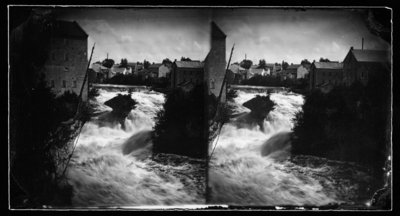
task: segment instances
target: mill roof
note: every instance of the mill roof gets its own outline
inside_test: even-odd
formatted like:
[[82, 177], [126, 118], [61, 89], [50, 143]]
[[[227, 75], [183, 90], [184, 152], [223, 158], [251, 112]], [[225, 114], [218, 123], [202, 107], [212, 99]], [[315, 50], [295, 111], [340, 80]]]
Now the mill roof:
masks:
[[202, 68], [204, 67], [204, 63], [199, 61], [176, 61], [175, 63], [178, 68]]
[[352, 49], [351, 51], [358, 62], [389, 62], [390, 60], [390, 58], [389, 51], [383, 50], [368, 50]]
[[315, 62], [313, 63], [317, 69], [343, 69], [343, 63], [333, 62]]
[[86, 38], [89, 36], [88, 35], [81, 27], [76, 21], [72, 21], [56, 20], [52, 25], [52, 34], [53, 36], [62, 37], [82, 38]]

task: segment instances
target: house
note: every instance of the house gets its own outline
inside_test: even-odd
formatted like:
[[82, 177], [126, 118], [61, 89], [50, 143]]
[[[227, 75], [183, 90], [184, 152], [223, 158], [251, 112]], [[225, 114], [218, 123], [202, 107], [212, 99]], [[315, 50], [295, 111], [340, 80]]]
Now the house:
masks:
[[222, 101], [226, 101], [226, 94], [227, 84], [222, 87], [226, 71], [226, 36], [224, 32], [213, 22], [211, 22], [211, 48], [205, 59], [204, 64], [204, 79], [207, 86], [209, 96], [210, 95], [214, 95]]
[[310, 71], [310, 89], [321, 88], [322, 85], [329, 83], [333, 85], [336, 85], [342, 83], [343, 71], [343, 63], [335, 62], [316, 62], [314, 61], [311, 66]]
[[300, 66], [299, 64], [293, 64], [289, 65], [285, 70], [282, 70], [280, 74], [281, 80], [291, 79], [294, 80], [292, 79], [297, 79], [297, 71]]
[[343, 71], [343, 81], [346, 85], [350, 85], [356, 81], [361, 81], [365, 85], [368, 81], [369, 76], [370, 78], [371, 73], [387, 72], [388, 74], [390, 71], [390, 52], [385, 50], [371, 50], [355, 49], [354, 50], [352, 46], [349, 51], [344, 60]]
[[274, 64], [273, 70], [271, 71], [271, 75], [273, 76], [277, 76], [281, 73], [282, 69], [282, 66], [280, 65]]
[[93, 68], [89, 68], [88, 71], [88, 77], [89, 85], [91, 85], [93, 83], [102, 83], [106, 77], [106, 73], [103, 73], [95, 71]]
[[[45, 79], [56, 95], [60, 95], [67, 91], [71, 91], [79, 95], [81, 90], [86, 73], [88, 62], [87, 54], [88, 46], [88, 35], [77, 22], [74, 22], [57, 20], [51, 27], [50, 32], [50, 37], [49, 56], [46, 61], [43, 68], [41, 69], [41, 73], [45, 75]], [[88, 81], [86, 81], [82, 95], [82, 100], [87, 100], [88, 88]]]
[[139, 70], [139, 64], [137, 63], [129, 62], [128, 61], [127, 66], [126, 74], [137, 74], [138, 68]]
[[307, 65], [301, 64], [297, 69], [297, 79], [308, 78], [308, 76], [311, 65]]
[[211, 22], [211, 48], [204, 61], [203, 62], [197, 61], [174, 61], [172, 65], [171, 74], [170, 80], [172, 88], [176, 88], [181, 85], [186, 84], [190, 81], [190, 83], [199, 84], [205, 82], [208, 90], [208, 95], [213, 95], [217, 97], [221, 97], [222, 101], [226, 100], [226, 90], [227, 85], [222, 86], [225, 77], [226, 71], [226, 36], [218, 26], [213, 22]]
[[127, 67], [124, 67], [119, 64], [114, 64], [111, 68], [111, 73], [115, 75], [117, 74], [121, 74], [126, 75], [127, 73]]
[[272, 75], [272, 73], [275, 67], [275, 64], [271, 63], [267, 63], [264, 68], [267, 72], [268, 75]]
[[198, 61], [174, 61], [172, 65], [171, 74], [171, 86], [172, 88], [176, 88], [180, 85], [187, 82], [188, 81], [190, 81], [195, 84], [199, 84], [203, 82], [204, 70], [204, 65], [202, 62]]
[[168, 64], [162, 64], [158, 69], [158, 76], [159, 78], [163, 77], [167, 78], [168, 77], [171, 70], [172, 65], [167, 63]]
[[108, 68], [104, 66], [99, 62], [94, 62], [96, 63], [92, 63], [91, 67], [90, 69], [94, 70], [92, 71], [98, 74], [95, 76], [99, 78], [99, 82], [101, 82], [105, 79], [110, 77], [110, 68]]
[[159, 69], [162, 64], [160, 63], [158, 63], [154, 64], [154, 63], [150, 65], [148, 69], [150, 73], [150, 76], [153, 78], [157, 78], [159, 75]]
[[248, 71], [248, 73], [247, 78], [249, 79], [256, 75], [259, 75], [264, 76], [268, 75], [267, 72], [268, 71], [266, 71], [262, 68], [253, 68], [251, 67]]
[[229, 71], [231, 71], [233, 75], [233, 79], [232, 83], [235, 84], [240, 84], [242, 80], [247, 79], [247, 70], [239, 65], [235, 64], [231, 64], [229, 68]]
[[139, 72], [143, 70], [144, 68], [143, 63], [135, 62], [137, 63], [133, 62], [128, 62], [126, 68], [125, 74], [130, 74], [139, 75]]
[[237, 73], [241, 74], [245, 73], [246, 69], [237, 64], [231, 64], [229, 67], [229, 68], [233, 73]]

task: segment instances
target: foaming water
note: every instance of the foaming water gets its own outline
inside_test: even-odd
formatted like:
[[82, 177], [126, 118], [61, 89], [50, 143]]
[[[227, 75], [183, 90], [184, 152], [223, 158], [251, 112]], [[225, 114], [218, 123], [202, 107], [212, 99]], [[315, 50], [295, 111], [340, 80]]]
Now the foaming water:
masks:
[[[219, 138], [214, 140], [213, 145], [217, 145], [210, 162], [209, 173], [209, 186], [211, 190], [211, 203], [216, 204], [278, 206], [279, 205], [294, 205], [298, 206], [311, 205], [317, 206], [343, 202], [346, 195], [345, 190], [339, 191], [338, 181], [331, 179], [332, 171], [338, 168], [332, 162], [329, 167], [327, 161], [320, 162], [320, 166], [314, 167], [302, 166], [288, 160], [290, 153], [290, 136], [293, 126], [293, 119], [296, 113], [301, 110], [304, 99], [302, 95], [284, 92], [270, 94], [270, 98], [276, 103], [275, 109], [269, 113], [264, 122], [264, 132], [258, 126], [238, 128], [234, 119], [223, 126]], [[247, 93], [240, 90], [232, 105], [234, 114], [251, 111], [241, 105], [259, 94], [263, 96], [267, 93]]]
[[[106, 123], [104, 118], [112, 109], [104, 105], [104, 102], [114, 97], [119, 93], [125, 94], [129, 92], [124, 92], [100, 90], [100, 94], [93, 102], [99, 113], [104, 113], [85, 124], [80, 135], [75, 152], [72, 158], [68, 172], [69, 182], [73, 185], [74, 191], [72, 202], [73, 206], [79, 207], [120, 206], [157, 205], [198, 204], [204, 203], [204, 196], [201, 191], [193, 189], [198, 182], [190, 176], [190, 172], [200, 172], [201, 168], [197, 163], [191, 163], [190, 158], [185, 160], [181, 163], [170, 164], [166, 163], [159, 163], [151, 159], [151, 142], [150, 135], [155, 122], [156, 115], [162, 108], [165, 98], [163, 94], [149, 91], [132, 93], [131, 97], [138, 102], [136, 108], [130, 112], [124, 123], [125, 127], [124, 131], [120, 124]], [[166, 154], [165, 158], [180, 158], [180, 156]]]

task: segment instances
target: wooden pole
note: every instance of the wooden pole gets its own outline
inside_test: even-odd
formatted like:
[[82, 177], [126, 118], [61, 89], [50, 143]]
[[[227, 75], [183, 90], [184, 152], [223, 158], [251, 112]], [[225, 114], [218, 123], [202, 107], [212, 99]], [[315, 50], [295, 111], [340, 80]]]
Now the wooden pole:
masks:
[[85, 75], [83, 83], [80, 91], [79, 98], [81, 101], [82, 99], [82, 94], [86, 81], [88, 75], [88, 71], [91, 61], [93, 53], [95, 46], [95, 42], [94, 45], [93, 45], [89, 61], [88, 60], [88, 64], [87, 66]]
[[234, 45], [233, 43], [233, 46], [231, 50], [230, 56], [227, 66], [224, 77], [220, 91], [218, 98], [218, 101], [217, 102], [219, 103], [221, 99], [222, 95], [222, 90], [223, 92], [224, 85], [226, 81], [227, 73], [231, 60], [231, 59], [233, 52], [235, 43]]

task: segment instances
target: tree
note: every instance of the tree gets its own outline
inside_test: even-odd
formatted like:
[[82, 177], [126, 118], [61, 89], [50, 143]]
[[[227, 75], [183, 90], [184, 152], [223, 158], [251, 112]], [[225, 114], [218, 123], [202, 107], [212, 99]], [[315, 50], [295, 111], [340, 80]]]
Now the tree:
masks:
[[102, 61], [102, 66], [109, 68], [111, 68], [115, 63], [116, 62], [112, 59], [106, 59]]
[[263, 59], [262, 58], [259, 62], [259, 64], [258, 68], [265, 68], [266, 66], [266, 61]]
[[[206, 97], [204, 84], [198, 84], [193, 89], [186, 93], [180, 88], [174, 89], [169, 93], [163, 106], [165, 108], [158, 112], [153, 134], [153, 154], [164, 153], [170, 153], [192, 157], [201, 158], [205, 158], [207, 155], [208, 137], [204, 135], [208, 132], [208, 128], [204, 127], [206, 123], [207, 117], [204, 112], [205, 108], [204, 98]], [[193, 145], [185, 145], [185, 143], [190, 143]]]
[[247, 59], [243, 60], [240, 64], [240, 66], [246, 69], [249, 69], [253, 64], [254, 63], [250, 60], [245, 60]]
[[301, 61], [301, 65], [308, 65], [306, 64], [310, 65], [311, 63], [307, 60], [309, 59], [305, 59]]
[[126, 58], [122, 58], [120, 63], [120, 67], [127, 67], [128, 62]]
[[150, 62], [145, 60], [144, 60], [143, 64], [145, 69], [148, 69], [150, 65]]
[[181, 61], [192, 61], [189, 57], [185, 58], [186, 57], [181, 57]]
[[168, 58], [167, 58], [163, 60], [162, 63], [163, 64], [172, 64], [172, 61]]
[[289, 65], [288, 62], [282, 61], [282, 69], [285, 70], [286, 70]]
[[331, 61], [327, 58], [325, 59], [321, 57], [319, 60], [319, 62], [329, 62]]

